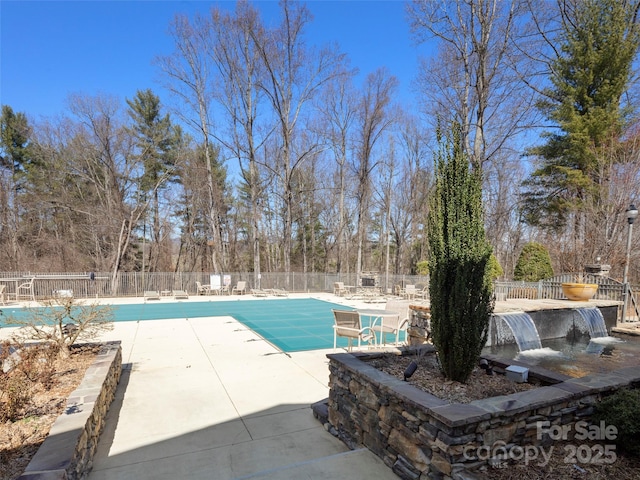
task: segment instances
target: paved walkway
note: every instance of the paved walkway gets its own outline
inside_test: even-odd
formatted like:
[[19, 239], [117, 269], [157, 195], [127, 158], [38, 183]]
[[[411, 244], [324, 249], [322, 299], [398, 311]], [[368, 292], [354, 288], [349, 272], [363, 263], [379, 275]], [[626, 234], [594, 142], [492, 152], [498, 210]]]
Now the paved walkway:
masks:
[[283, 354], [230, 317], [201, 318], [117, 323], [104, 338], [122, 340], [124, 371], [99, 444], [90, 480], [117, 479], [344, 479], [398, 479], [380, 459], [365, 449], [351, 451], [340, 441], [327, 432], [313, 416], [310, 405], [328, 396], [328, 350]]

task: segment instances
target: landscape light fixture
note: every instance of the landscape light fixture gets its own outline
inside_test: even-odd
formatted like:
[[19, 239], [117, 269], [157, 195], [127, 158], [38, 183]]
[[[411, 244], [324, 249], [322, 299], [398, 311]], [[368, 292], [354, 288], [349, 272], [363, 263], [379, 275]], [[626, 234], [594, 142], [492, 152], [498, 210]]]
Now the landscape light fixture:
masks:
[[411, 361], [409, 365], [407, 367], [404, 372], [404, 381], [406, 381], [414, 374], [417, 369], [418, 365], [415, 361]]
[[486, 374], [490, 376], [494, 374], [493, 369], [493, 368], [486, 359], [482, 358], [479, 362], [479, 367], [484, 370]]

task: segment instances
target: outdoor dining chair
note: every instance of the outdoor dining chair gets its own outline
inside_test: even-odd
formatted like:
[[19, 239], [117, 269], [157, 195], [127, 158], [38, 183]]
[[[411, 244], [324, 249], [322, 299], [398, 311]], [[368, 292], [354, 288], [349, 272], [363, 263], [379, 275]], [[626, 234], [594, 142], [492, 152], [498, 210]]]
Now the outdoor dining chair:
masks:
[[16, 301], [18, 301], [23, 297], [29, 298], [33, 301], [35, 301], [34, 284], [35, 277], [32, 277], [29, 281], [21, 284], [17, 286], [15, 294]]
[[380, 324], [374, 324], [372, 328], [376, 331], [380, 333], [384, 343], [385, 343], [387, 332], [395, 336], [395, 344], [397, 347], [400, 343], [400, 333], [404, 331], [404, 340], [406, 343], [407, 337], [407, 330], [410, 324], [409, 309], [409, 302], [405, 301], [400, 301], [389, 299], [386, 304], [385, 309], [393, 312], [397, 312], [398, 316], [385, 317], [383, 322]]
[[211, 285], [207, 284], [202, 284], [201, 282], [197, 281], [196, 282], [197, 290], [197, 294], [200, 295], [208, 295], [211, 291]]
[[334, 351], [337, 349], [337, 337], [346, 337], [348, 340], [348, 351], [352, 350], [354, 340], [358, 341], [358, 349], [363, 341], [370, 345], [376, 341], [375, 333], [371, 327], [362, 327], [360, 314], [355, 310], [337, 310], [333, 309], [334, 319]]

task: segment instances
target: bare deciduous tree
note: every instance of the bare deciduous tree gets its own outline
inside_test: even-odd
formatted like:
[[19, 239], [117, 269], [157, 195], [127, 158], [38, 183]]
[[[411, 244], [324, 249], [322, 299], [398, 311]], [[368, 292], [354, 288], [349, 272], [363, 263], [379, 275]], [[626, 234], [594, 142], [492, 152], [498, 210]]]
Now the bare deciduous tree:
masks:
[[357, 129], [355, 133], [355, 153], [352, 166], [357, 177], [356, 184], [357, 218], [356, 216], [357, 249], [356, 271], [359, 276], [363, 269], [363, 250], [369, 222], [369, 212], [372, 190], [372, 174], [379, 164], [374, 155], [374, 149], [376, 145], [395, 120], [391, 107], [393, 96], [398, 83], [396, 78], [390, 75], [386, 69], [378, 69], [377, 71], [367, 76], [360, 98], [358, 109]]
[[222, 271], [221, 257], [223, 249], [220, 220], [222, 216], [220, 201], [220, 194], [213, 167], [214, 157], [211, 136], [212, 71], [206, 55], [209, 39], [208, 21], [197, 15], [192, 26], [186, 16], [177, 15], [170, 27], [176, 50], [172, 55], [159, 58], [157, 62], [168, 79], [168, 87], [182, 105], [176, 111], [181, 118], [197, 132], [200, 138], [198, 143], [202, 146], [205, 158], [208, 206], [207, 231], [210, 236], [211, 248], [211, 259], [213, 270], [217, 272]]
[[262, 60], [265, 71], [265, 75], [260, 85], [267, 98], [277, 122], [278, 146], [277, 165], [273, 172], [280, 177], [284, 207], [282, 240], [284, 253], [284, 272], [291, 272], [292, 235], [294, 196], [292, 186], [295, 170], [300, 167], [307, 157], [315, 153], [319, 145], [300, 144], [303, 148], [296, 150], [296, 137], [299, 133], [306, 108], [324, 85], [344, 72], [341, 68], [342, 55], [338, 54], [333, 48], [324, 48], [317, 51], [306, 47], [303, 36], [304, 28], [311, 19], [308, 9], [302, 4], [286, 0], [281, 2], [282, 18], [280, 25], [276, 29], [252, 32], [252, 37]]
[[519, 52], [514, 46], [519, 18], [523, 13], [518, 0], [503, 2], [496, 0], [462, 0], [450, 1], [414, 0], [409, 7], [412, 28], [418, 40], [433, 38], [438, 39], [439, 51], [436, 59], [423, 62], [420, 79], [424, 105], [431, 116], [449, 121], [456, 121], [461, 125], [465, 148], [474, 167], [479, 169], [498, 152], [509, 139], [521, 131], [530, 112], [532, 93], [527, 90], [516, 70], [520, 61]]
[[261, 275], [260, 240], [260, 226], [261, 218], [260, 203], [262, 189], [258, 159], [258, 152], [271, 131], [260, 127], [259, 122], [259, 115], [262, 92], [258, 87], [263, 72], [261, 59], [253, 37], [262, 38], [262, 32], [252, 36], [252, 32], [261, 32], [263, 28], [257, 10], [245, 2], [239, 2], [234, 14], [226, 13], [217, 8], [212, 10], [210, 27], [211, 37], [207, 51], [217, 72], [221, 87], [215, 96], [225, 115], [227, 127], [225, 136], [215, 135], [218, 140], [238, 162], [243, 182], [249, 198], [249, 240], [252, 249], [254, 284], [259, 288]]
[[348, 166], [347, 161], [351, 150], [350, 137], [356, 121], [357, 111], [356, 96], [351, 82], [354, 72], [346, 72], [327, 85], [317, 103], [316, 107], [320, 113], [318, 131], [326, 137], [327, 149], [331, 152], [336, 165], [335, 178], [335, 186], [331, 190], [337, 193], [337, 225], [334, 233], [336, 240], [336, 273], [349, 272], [349, 266], [348, 217], [346, 203], [348, 192]]

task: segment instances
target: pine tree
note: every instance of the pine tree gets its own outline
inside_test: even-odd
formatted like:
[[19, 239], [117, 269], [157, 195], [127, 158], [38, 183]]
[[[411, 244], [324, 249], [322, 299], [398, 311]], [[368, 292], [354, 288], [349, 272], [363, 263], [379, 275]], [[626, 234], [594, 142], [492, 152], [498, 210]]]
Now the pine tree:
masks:
[[[161, 115], [161, 106], [160, 99], [149, 89], [143, 91], [138, 91], [133, 100], [126, 100], [129, 107], [128, 113], [132, 120], [131, 132], [134, 137], [141, 166], [138, 182], [141, 194], [144, 200], [150, 200], [152, 219], [152, 242], [149, 254], [149, 271], [157, 270], [161, 255], [159, 251], [162, 234], [162, 220], [160, 216], [161, 207], [159, 190], [176, 178], [174, 149], [181, 141], [181, 129], [173, 126], [169, 114]], [[142, 235], [146, 235], [146, 224]]]
[[11, 107], [7, 105], [2, 105], [2, 112], [0, 116], [0, 168], [6, 168], [13, 175], [23, 172], [28, 169], [31, 159], [29, 152], [29, 137], [31, 128], [25, 114], [21, 112], [15, 113]]
[[430, 210], [428, 220], [428, 233], [430, 252], [430, 286], [433, 341], [438, 353], [442, 369], [447, 378], [464, 383], [477, 363], [480, 353], [486, 342], [489, 319], [493, 309], [492, 287], [490, 268], [491, 248], [485, 236], [482, 201], [482, 179], [480, 170], [472, 170], [462, 144], [460, 127], [455, 125], [449, 139], [438, 135], [440, 148], [435, 158], [436, 174], [435, 188], [430, 197]]
[[546, 143], [533, 149], [528, 153], [539, 158], [540, 164], [525, 184], [527, 191], [523, 198], [525, 218], [529, 223], [558, 229], [564, 226], [570, 213], [577, 211], [586, 199], [597, 197], [601, 180], [603, 151], [620, 137], [626, 113], [621, 106], [621, 100], [631, 80], [633, 62], [640, 44], [634, 3], [615, 0], [586, 0], [575, 3], [570, 10], [568, 2], [561, 11], [563, 28], [560, 40], [559, 54], [551, 66], [551, 87], [545, 91], [545, 98], [537, 104], [542, 113], [558, 127], [557, 132], [545, 132]]

